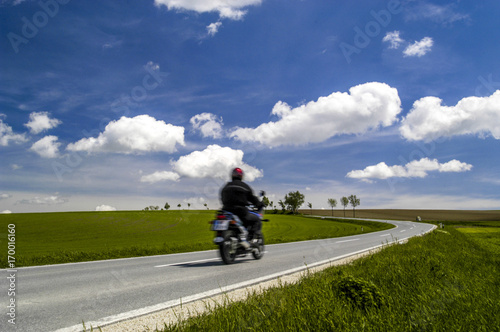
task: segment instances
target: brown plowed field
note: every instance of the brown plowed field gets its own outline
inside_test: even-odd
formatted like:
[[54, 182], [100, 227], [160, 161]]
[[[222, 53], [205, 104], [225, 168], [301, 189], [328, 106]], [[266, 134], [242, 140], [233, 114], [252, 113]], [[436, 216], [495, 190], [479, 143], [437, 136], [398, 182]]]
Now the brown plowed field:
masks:
[[[409, 209], [356, 209], [355, 214], [356, 218], [369, 218], [395, 220], [406, 220], [415, 221], [417, 216], [421, 217], [423, 221], [500, 221], [500, 210], [423, 210], [417, 209], [413, 210]], [[312, 214], [317, 215], [332, 216], [332, 210], [301, 209], [299, 212], [305, 215]], [[337, 209], [333, 211], [333, 217], [344, 217], [344, 210], [339, 210]], [[353, 217], [353, 209], [345, 209], [345, 217], [349, 218]]]

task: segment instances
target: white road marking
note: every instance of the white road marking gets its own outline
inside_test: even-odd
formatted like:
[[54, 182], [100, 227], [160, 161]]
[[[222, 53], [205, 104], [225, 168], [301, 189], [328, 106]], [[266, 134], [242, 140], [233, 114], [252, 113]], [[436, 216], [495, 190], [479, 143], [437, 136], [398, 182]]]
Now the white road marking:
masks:
[[173, 266], [180, 265], [197, 263], [217, 260], [220, 258], [209, 258], [211, 259], [206, 259], [191, 261], [174, 263], [170, 264], [160, 265], [154, 266], [155, 268]]
[[[220, 260], [220, 259], [218, 256], [217, 258], [213, 258], [207, 259], [198, 260], [182, 262], [168, 264], [153, 266], [156, 268], [173, 266], [191, 264], [196, 263], [207, 262], [211, 261]], [[267, 251], [265, 251], [262, 253], [267, 253]]]
[[380, 237], [390, 236], [392, 234], [389, 233], [387, 234], [380, 235]]
[[353, 239], [340, 241], [336, 241], [335, 243], [340, 243], [351, 242], [360, 240], [358, 237], [357, 239]]

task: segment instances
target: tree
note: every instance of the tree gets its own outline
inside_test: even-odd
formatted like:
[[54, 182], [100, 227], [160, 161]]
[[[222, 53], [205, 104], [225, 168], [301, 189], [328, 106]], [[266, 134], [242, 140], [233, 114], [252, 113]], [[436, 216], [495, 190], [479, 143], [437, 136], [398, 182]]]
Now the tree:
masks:
[[273, 201], [272, 202], [271, 200], [270, 205], [273, 210], [273, 213], [276, 214], [277, 214], [278, 210], [277, 212], [277, 208]]
[[187, 203], [188, 207], [188, 211], [191, 205], [190, 203]]
[[208, 211], [209, 207], [208, 209], [208, 204], [206, 203], [204, 203], [204, 205], [207, 209]]
[[312, 203], [308, 202], [308, 206], [311, 210], [311, 216], [312, 214]]
[[167, 210], [171, 207], [170, 206], [167, 201], [164, 206], [165, 210]]
[[290, 192], [286, 195], [285, 196], [285, 200], [284, 202], [287, 207], [291, 210], [293, 214], [297, 213], [299, 208], [304, 202], [305, 196], [298, 191], [294, 192]]
[[282, 210], [282, 213], [284, 213], [286, 209], [286, 205], [285, 204], [281, 199], [278, 203]]
[[181, 206], [180, 202], [177, 206], [179, 209], [180, 211]]
[[345, 209], [348, 205], [349, 204], [349, 200], [348, 198], [344, 196], [344, 197], [341, 198], [341, 204], [343, 205], [344, 209], [344, 218], [345, 216]]
[[268, 208], [266, 207], [272, 204], [270, 202], [269, 200], [266, 196], [263, 196], [262, 201], [264, 208]]
[[335, 208], [337, 204], [337, 200], [332, 198], [330, 198], [328, 199], [328, 203], [332, 208], [332, 215], [333, 217], [333, 212], [334, 206]]
[[360, 205], [360, 199], [357, 198], [356, 195], [350, 195], [348, 199], [350, 204], [352, 205], [353, 209], [353, 215], [355, 218], [355, 207], [359, 205]]

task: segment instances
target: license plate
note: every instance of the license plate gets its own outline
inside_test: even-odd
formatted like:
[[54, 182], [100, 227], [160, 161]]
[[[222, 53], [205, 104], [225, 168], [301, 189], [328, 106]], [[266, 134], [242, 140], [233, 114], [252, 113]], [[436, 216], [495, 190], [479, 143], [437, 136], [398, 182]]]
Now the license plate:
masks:
[[228, 229], [229, 224], [229, 220], [214, 220], [214, 221], [211, 228], [212, 231], [223, 231]]

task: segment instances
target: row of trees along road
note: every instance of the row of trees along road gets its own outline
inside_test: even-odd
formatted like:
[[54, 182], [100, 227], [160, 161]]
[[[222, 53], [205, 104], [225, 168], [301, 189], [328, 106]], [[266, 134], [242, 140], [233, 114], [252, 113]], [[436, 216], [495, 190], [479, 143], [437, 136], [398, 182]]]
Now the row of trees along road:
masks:
[[[289, 211], [294, 214], [298, 214], [298, 209], [304, 204], [305, 200], [305, 196], [298, 191], [290, 192], [284, 196], [284, 200], [280, 200], [278, 204], [281, 208], [283, 213]], [[345, 216], [345, 208], [350, 204], [353, 208], [353, 215], [355, 218], [355, 208], [360, 205], [360, 199], [355, 196], [357, 195], [351, 195], [348, 197], [341, 197], [340, 201], [344, 208], [344, 218]], [[271, 206], [277, 211], [276, 207], [273, 202], [269, 200], [265, 195], [262, 200], [265, 207]], [[332, 209], [332, 217], [333, 215], [333, 210], [337, 205], [337, 200], [329, 197], [328, 202]], [[150, 211], [159, 210], [159, 206], [150, 206], [143, 209], [146, 211]], [[169, 203], [167, 202], [163, 208], [167, 211], [170, 207]], [[308, 202], [308, 206], [312, 211], [312, 204]], [[180, 209], [182, 206], [180, 203], [176, 206]], [[187, 202], [188, 210], [192, 204], [188, 203]], [[208, 206], [205, 202], [204, 206], [208, 209]]]
[[[144, 208], [143, 211], [155, 211], [160, 210], [159, 206], [151, 206]], [[164, 210], [169, 210], [171, 206], [170, 206], [168, 202], [166, 202], [164, 206]], [[208, 210], [208, 204], [206, 203], [202, 205]], [[190, 209], [191, 205], [191, 203], [187, 203], [188, 210]], [[180, 203], [176, 206], [180, 209], [182, 206], [182, 204]]]
[[[286, 196], [285, 194], [284, 200], [280, 200], [278, 204], [281, 208], [283, 213], [287, 211], [296, 214], [299, 208], [304, 204], [305, 200], [305, 196], [298, 191], [293, 192], [289, 192]], [[353, 215], [355, 218], [355, 208], [360, 205], [360, 199], [355, 195], [351, 195], [348, 197], [341, 197], [340, 201], [344, 208], [344, 218], [345, 216], [345, 208], [350, 204], [353, 208]], [[276, 207], [273, 202], [264, 196], [262, 201], [265, 207], [270, 206], [274, 208], [276, 212], [277, 211]], [[333, 210], [337, 205], [337, 200], [329, 197], [328, 202], [332, 209], [332, 217], [333, 215]], [[308, 206], [312, 211], [312, 204], [308, 202]]]
[[[345, 208], [350, 204], [353, 208], [353, 217], [355, 217], [355, 208], [360, 205], [360, 199], [355, 195], [351, 195], [348, 197], [343, 196], [340, 200], [341, 203], [344, 209], [344, 218], [345, 216]], [[328, 203], [332, 209], [332, 217], [333, 215], [333, 210], [337, 205], [337, 200], [332, 198], [328, 198]], [[312, 209], [312, 205], [308, 206]]]

